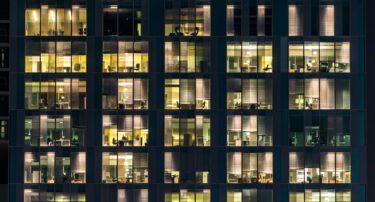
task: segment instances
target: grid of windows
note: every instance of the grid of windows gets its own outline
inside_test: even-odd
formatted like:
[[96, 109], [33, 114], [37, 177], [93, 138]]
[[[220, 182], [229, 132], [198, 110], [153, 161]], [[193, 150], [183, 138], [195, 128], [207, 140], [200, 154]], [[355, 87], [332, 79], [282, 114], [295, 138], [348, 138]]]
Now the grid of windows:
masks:
[[[358, 123], [364, 119], [363, 96], [360, 91], [363, 73], [363, 58], [356, 55], [363, 43], [361, 36], [352, 37], [348, 29], [359, 9], [349, 9], [353, 4], [348, 0], [318, 0], [314, 1], [290, 0], [283, 6], [275, 0], [254, 0], [250, 1], [226, 0], [225, 6], [212, 0], [106, 0], [98, 1], [76, 0], [18, 0], [21, 5], [16, 7], [24, 12], [18, 15], [21, 26], [15, 28], [18, 37], [15, 52], [20, 61], [11, 61], [11, 73], [16, 73], [10, 87], [18, 87], [10, 104], [14, 123], [10, 124], [14, 136], [12, 145], [23, 165], [10, 177], [13, 184], [22, 184], [21, 201], [124, 201], [207, 202], [220, 200], [230, 202], [270, 202], [289, 199], [288, 202], [347, 202], [356, 201], [363, 196], [354, 192], [363, 185], [358, 167], [351, 166], [362, 153], [358, 152], [363, 146], [364, 126]], [[0, 49], [0, 67], [8, 66], [8, 49]], [[7, 122], [1, 121], [0, 140], [7, 132]], [[99, 191], [93, 197], [91, 191]]]

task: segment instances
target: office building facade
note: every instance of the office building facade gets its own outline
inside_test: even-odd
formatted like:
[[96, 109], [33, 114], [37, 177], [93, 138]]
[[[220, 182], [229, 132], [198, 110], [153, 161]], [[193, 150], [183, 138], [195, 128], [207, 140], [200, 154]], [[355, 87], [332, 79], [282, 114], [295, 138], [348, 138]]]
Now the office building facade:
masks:
[[11, 3], [10, 62], [10, 163], [9, 201], [99, 201], [232, 202], [357, 202], [366, 201], [366, 121], [364, 0], [94, 0], [18, 0]]

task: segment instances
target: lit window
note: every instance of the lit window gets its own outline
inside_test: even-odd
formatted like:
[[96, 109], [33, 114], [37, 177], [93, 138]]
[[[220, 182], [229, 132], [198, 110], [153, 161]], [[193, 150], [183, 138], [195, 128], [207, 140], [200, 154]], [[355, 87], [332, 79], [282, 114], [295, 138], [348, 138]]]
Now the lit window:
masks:
[[25, 86], [25, 109], [86, 109], [86, 81], [82, 79], [74, 79], [62, 78], [64, 79], [48, 80], [41, 80], [43, 81], [36, 80], [26, 79]]
[[135, 110], [141, 110], [148, 109], [148, 79], [136, 78], [117, 79], [113, 78], [104, 78], [103, 81], [102, 99], [103, 105], [103, 109], [111, 109], [130, 110], [134, 109]]
[[[165, 3], [165, 35], [168, 36], [210, 36], [211, 32], [211, 10], [210, 1], [206, 0], [200, 1], [194, 0], [194, 7], [188, 5], [177, 3], [180, 0], [167, 0]], [[177, 7], [174, 5], [180, 5]]]
[[333, 5], [320, 5], [320, 35], [323, 36], [334, 36], [335, 34], [335, 6]]
[[211, 92], [210, 87], [210, 80], [206, 79], [165, 79], [165, 109], [196, 109], [205, 110], [210, 109], [211, 102], [210, 97]]
[[147, 153], [139, 153], [125, 152], [118, 153], [110, 152], [112, 153], [104, 152], [102, 155], [102, 179], [103, 183], [148, 183], [148, 157]]
[[288, 24], [289, 31], [289, 36], [299, 36], [303, 35], [303, 5], [289, 5], [288, 8], [288, 15], [289, 21], [288, 19], [289, 25]]
[[273, 202], [273, 193], [272, 189], [238, 189], [234, 190], [227, 190], [227, 202]]
[[320, 79], [315, 78], [311, 79], [289, 79], [289, 109], [309, 110], [328, 109], [350, 109], [350, 81], [346, 79]]
[[103, 43], [103, 64], [102, 71], [105, 73], [113, 73], [117, 72], [126, 73], [139, 73], [148, 72], [149, 65], [148, 52], [148, 41], [135, 41], [137, 42], [129, 41], [122, 41], [118, 42], [112, 41], [107, 41]]
[[208, 72], [210, 65], [210, 50], [209, 46], [210, 46], [209, 42], [203, 41], [188, 42], [186, 41], [176, 42], [166, 41], [165, 44], [165, 72], [179, 72], [183, 73], [204, 72]]
[[272, 64], [273, 60], [272, 45], [271, 43], [243, 42], [242, 43], [238, 42], [228, 42], [227, 47], [227, 72], [234, 72], [257, 73], [255, 72], [264, 73], [272, 73]]
[[209, 116], [204, 116], [198, 115], [194, 117], [187, 117], [169, 116], [165, 116], [164, 129], [164, 138], [165, 146], [210, 146], [210, 120]]
[[138, 146], [146, 146], [148, 139], [148, 117], [144, 115], [134, 115], [116, 116], [104, 115], [103, 118], [103, 146], [117, 146], [121, 147]]
[[254, 147], [259, 146], [273, 146], [272, 135], [273, 125], [272, 116], [259, 116], [253, 115], [247, 116], [235, 115], [231, 115], [227, 117], [227, 146], [237, 147], [242, 146]]
[[272, 101], [273, 103], [272, 94], [273, 90], [272, 84], [272, 80], [268, 79], [238, 79], [232, 78], [227, 80], [227, 109], [246, 109], [257, 110], [255, 109], [263, 110], [267, 110], [272, 109]]
[[268, 152], [264, 153], [250, 153], [232, 152], [227, 154], [227, 182], [232, 184], [245, 183], [273, 183], [273, 157], [272, 153]]
[[148, 189], [138, 189], [131, 188], [127, 189], [118, 189], [117, 192], [117, 201], [120, 202], [127, 202], [128, 200], [133, 201], [142, 202], [146, 202], [150, 201], [147, 199], [149, 198], [148, 193]]
[[289, 145], [296, 147], [315, 147], [319, 146], [330, 147], [343, 147], [351, 145], [350, 116], [345, 113], [340, 114], [336, 112], [336, 113], [323, 114], [319, 115], [315, 114], [308, 114], [302, 115], [294, 114], [290, 116], [289, 121]]
[[210, 190], [208, 189], [199, 190], [189, 189], [182, 189], [179, 191], [166, 191], [164, 195], [164, 201], [167, 202], [182, 202], [186, 201], [193, 202], [210, 202]]
[[210, 161], [210, 155], [209, 151], [189, 152], [182, 150], [178, 152], [164, 152], [164, 183], [169, 184], [187, 183], [206, 184], [210, 182], [210, 164], [206, 163]]
[[65, 42], [61, 41], [55, 42], [31, 42], [27, 41], [25, 47], [25, 72], [29, 72], [36, 73], [40, 72], [45, 73], [71, 73], [71, 72], [75, 73], [86, 72], [86, 43], [77, 41], [71, 42]]

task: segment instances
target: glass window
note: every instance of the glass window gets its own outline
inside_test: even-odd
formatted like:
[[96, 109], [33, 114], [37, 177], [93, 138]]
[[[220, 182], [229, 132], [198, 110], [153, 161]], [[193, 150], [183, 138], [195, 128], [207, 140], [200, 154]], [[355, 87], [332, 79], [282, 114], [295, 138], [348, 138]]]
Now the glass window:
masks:
[[[82, 79], [74, 79], [62, 78], [64, 79], [50, 80], [42, 80], [41, 82], [35, 81], [26, 80], [25, 85], [25, 108], [28, 109], [85, 109], [86, 107], [86, 81]], [[74, 101], [70, 100], [73, 96]]]
[[148, 139], [148, 117], [144, 115], [128, 115], [124, 116], [105, 115], [103, 118], [103, 146], [146, 146]]
[[165, 79], [165, 109], [210, 109], [210, 81], [207, 79]]
[[319, 72], [324, 73], [346, 73], [350, 72], [350, 42], [306, 42], [302, 43], [296, 42], [290, 42], [289, 47], [289, 73], [299, 73], [303, 72], [308, 73], [315, 73]]
[[335, 34], [335, 6], [333, 5], [320, 5], [320, 35], [323, 36], [334, 36]]
[[335, 55], [334, 44], [335, 43], [328, 42], [320, 42], [320, 72], [334, 72]]
[[118, 28], [118, 5], [105, 5], [103, 9], [103, 27], [104, 35], [117, 35], [118, 33], [117, 26]]
[[40, 9], [34, 8], [27, 8], [25, 12], [25, 35], [28, 36], [39, 36], [40, 34], [40, 23], [41, 19], [40, 14]]
[[256, 42], [247, 42], [245, 41], [241, 43], [237, 42], [228, 42], [227, 47], [227, 72], [243, 72], [250, 73], [257, 72], [258, 70], [258, 47]]
[[232, 42], [227, 44], [227, 72], [241, 72], [241, 56], [242, 58], [241, 49], [241, 43]]
[[86, 43], [77, 41], [73, 42], [65, 42], [61, 41], [55, 42], [35, 42], [27, 41], [25, 47], [25, 72], [30, 72], [37, 73], [35, 72], [49, 73], [60, 72], [58, 73], [82, 72], [86, 72]]
[[85, 6], [86, 5], [73, 5], [72, 8], [71, 18], [72, 24], [72, 35], [75, 36], [86, 36], [87, 34], [87, 12]]
[[56, 45], [56, 72], [62, 72], [66, 73], [67, 72], [71, 72], [71, 63], [72, 65], [71, 56], [71, 43], [69, 42], [57, 42]]
[[336, 42], [335, 45], [335, 72], [339, 72], [339, 73], [343, 72], [348, 73], [346, 72], [350, 72], [350, 43], [348, 42]]
[[144, 30], [142, 29], [146, 21], [142, 18], [143, 14], [143, 10], [142, 7], [144, 3], [143, 1], [122, 0], [118, 1], [112, 1], [108, 0], [104, 2], [104, 7], [103, 11], [104, 13], [103, 17], [104, 25], [104, 35], [110, 35], [133, 36], [141, 36]]
[[296, 44], [293, 43], [289, 44], [289, 72], [292, 73], [296, 73], [303, 72], [304, 70], [304, 48], [303, 44]]
[[60, 79], [56, 80], [56, 108], [59, 109], [70, 109], [71, 107], [71, 79], [67, 79], [67, 78], [65, 79]]
[[0, 139], [7, 140], [8, 138], [8, 120], [0, 120]]
[[54, 42], [41, 42], [41, 72], [47, 72], [45, 73], [52, 72], [50, 73], [55, 72], [56, 68], [56, 43]]
[[25, 109], [39, 109], [40, 91], [40, 82], [35, 82], [31, 80], [26, 80], [25, 83]]
[[288, 17], [289, 27], [288, 25], [289, 36], [299, 36], [303, 35], [303, 19], [304, 21], [303, 15], [304, 17], [303, 10], [303, 5], [289, 5], [288, 8]]
[[24, 183], [39, 183], [40, 181], [40, 163], [39, 155], [35, 153], [27, 152], [26, 151], [24, 158]]
[[239, 109], [241, 108], [242, 98], [241, 79], [227, 79], [227, 109]]
[[207, 72], [210, 66], [210, 41], [167, 41], [165, 43], [165, 72], [182, 72], [186, 73], [201, 72]]
[[211, 32], [211, 8], [209, 0], [205, 0], [201, 1], [193, 0], [191, 4], [180, 4], [179, 1], [173, 0], [167, 0], [165, 3], [165, 36], [210, 36]]
[[311, 147], [320, 146], [336, 147], [351, 146], [350, 120], [350, 116], [346, 113], [338, 114], [339, 113], [319, 114], [319, 115], [315, 113], [311, 114], [308, 113], [303, 116], [301, 115], [291, 115], [289, 119], [290, 126], [289, 127], [289, 142], [290, 146], [295, 146], [299, 147], [304, 146], [313, 146]]
[[148, 157], [146, 153], [133, 153], [129, 152], [123, 153], [113, 153], [104, 152], [102, 156], [102, 179], [103, 183], [148, 183]]
[[165, 104], [165, 109], [179, 109], [180, 107], [180, 83], [179, 79], [169, 79], [165, 80], [165, 96], [164, 100]]
[[49, 152], [47, 153], [41, 153], [40, 156], [40, 183], [55, 183], [55, 153], [53, 152]]
[[267, 153], [258, 153], [258, 182], [261, 183], [273, 183], [273, 154], [269, 152], [265, 152]]
[[148, 80], [146, 79], [131, 78], [123, 79], [107, 78], [103, 78], [103, 93], [102, 97], [103, 105], [103, 109], [118, 109], [124, 110], [135, 109], [148, 109]]
[[84, 42], [73, 41], [71, 45], [72, 47], [72, 72], [75, 73], [82, 73], [87, 71], [87, 66], [86, 47], [86, 43]]
[[273, 54], [272, 43], [260, 43], [262, 44], [258, 44], [258, 72], [263, 73], [272, 73]]
[[210, 202], [210, 190], [208, 189], [199, 190], [185, 189], [181, 189], [178, 193], [178, 190], [171, 192], [173, 191], [166, 191], [164, 195], [164, 201], [167, 202], [182, 202], [186, 201], [193, 202]]
[[349, 80], [343, 79], [319, 79], [316, 78], [312, 79], [289, 79], [289, 109], [304, 109], [308, 110], [327, 109], [350, 109], [350, 84]]
[[130, 201], [130, 202], [134, 201], [141, 202], [148, 202], [148, 189], [118, 189], [117, 194], [117, 201], [120, 202], [126, 202]]
[[335, 107], [335, 95], [334, 90], [335, 92], [334, 84], [335, 86], [335, 81], [332, 79], [320, 79], [320, 90], [319, 88], [320, 94], [320, 109], [334, 109]]
[[103, 43], [103, 72], [108, 73], [118, 72], [127, 73], [133, 73], [131, 72], [137, 73], [148, 72], [148, 66], [149, 68], [148, 59], [148, 41], [135, 41], [137, 42], [129, 41], [122, 41], [118, 42], [112, 41], [107, 41]]
[[165, 168], [164, 175], [164, 183], [179, 183], [180, 179], [180, 159], [178, 153], [174, 152], [165, 152], [164, 158], [164, 170]]
[[56, 1], [43, 2], [43, 5], [42, 5], [28, 1], [26, 6], [25, 15], [25, 35], [28, 36], [72, 36], [85, 36], [86, 34], [87, 21], [86, 16], [86, 9], [84, 4], [80, 5], [64, 5], [56, 7]]
[[71, 9], [57, 8], [56, 13], [57, 34], [57, 35], [62, 36], [66, 36], [71, 35], [71, 26], [72, 14]]
[[25, 116], [25, 145], [30, 146], [80, 146], [84, 145], [84, 141], [86, 130], [85, 121], [82, 119], [86, 118], [82, 112], [75, 112], [70, 115], [51, 115], [29, 116]]
[[118, 46], [117, 42], [103, 42], [103, 72], [108, 73], [110, 73], [117, 72], [118, 60]]
[[148, 72], [148, 42], [142, 41], [138, 42], [119, 42], [119, 51], [118, 49], [119, 57], [119, 65], [118, 63], [119, 68], [118, 72]]
[[272, 109], [272, 81], [268, 79], [236, 79], [232, 78], [227, 80], [227, 109], [252, 109], [250, 110], [261, 109], [265, 110], [268, 109]]
[[336, 83], [335, 81], [336, 87], [336, 92], [335, 97], [336, 103], [336, 109], [350, 109], [351, 107], [351, 99], [350, 80], [346, 79], [336, 79]]
[[70, 155], [64, 156], [60, 156], [56, 157], [56, 183], [85, 183], [86, 179], [86, 156], [85, 152], [79, 152], [77, 153], [71, 153]]
[[42, 36], [55, 36], [57, 35], [56, 28], [56, 8], [53, 7], [55, 6], [49, 5], [42, 5], [41, 8], [41, 32]]
[[116, 109], [117, 107], [117, 102], [118, 100], [117, 95], [118, 91], [117, 86], [117, 79], [113, 78], [103, 78], [102, 89], [102, 108], [105, 109]]
[[102, 154], [102, 179], [103, 183], [113, 183], [117, 182], [117, 154], [113, 152], [109, 153], [110, 152], [106, 152]]
[[[56, 83], [52, 80], [45, 80], [41, 82], [40, 83], [40, 90], [39, 94], [40, 94], [39, 108], [44, 109], [54, 109], [55, 107], [56, 102], [55, 98], [56, 94]], [[62, 90], [61, 92], [63, 92]]]
[[320, 157], [321, 165], [321, 182], [326, 184], [341, 183], [351, 183], [351, 158], [350, 153], [344, 152], [336, 152], [338, 153], [330, 152], [322, 152]]
[[187, 117], [169, 116], [165, 116], [164, 138], [165, 146], [210, 146], [210, 120], [209, 116], [198, 115], [194, 117]]
[[228, 153], [227, 156], [227, 182], [230, 183], [239, 183], [241, 182], [242, 170], [242, 156], [240, 152], [237, 152], [233, 153]]
[[320, 67], [319, 50], [319, 43], [317, 42], [305, 42], [304, 45], [304, 54], [305, 62], [304, 60], [305, 66], [304, 64], [305, 72], [310, 73], [314, 73], [319, 72]]
[[227, 182], [236, 184], [241, 183], [273, 183], [273, 157], [272, 153], [268, 152], [262, 153], [250, 153], [232, 152], [227, 154]]
[[119, 79], [118, 82], [118, 108], [121, 109], [147, 109], [148, 107], [148, 81], [145, 79]]
[[258, 146], [272, 146], [273, 142], [272, 141], [272, 135], [273, 125], [272, 116], [260, 116], [252, 115], [248, 116], [232, 115], [227, 117], [227, 146], [251, 146], [249, 147]]
[[227, 11], [226, 16], [227, 37], [228, 36], [236, 36], [241, 35], [242, 22], [241, 15], [241, 11], [242, 11], [240, 2], [232, 1], [227, 1], [228, 3], [226, 11]]

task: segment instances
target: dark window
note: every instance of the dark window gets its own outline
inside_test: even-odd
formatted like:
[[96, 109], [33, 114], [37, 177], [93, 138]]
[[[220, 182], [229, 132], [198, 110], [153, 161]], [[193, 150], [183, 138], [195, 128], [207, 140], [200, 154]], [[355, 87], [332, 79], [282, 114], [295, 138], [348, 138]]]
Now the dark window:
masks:
[[0, 20], [9, 20], [9, 12], [10, 8], [9, 4], [9, 0], [1, 0], [0, 3]]
[[103, 32], [104, 30], [104, 35], [117, 35], [117, 14], [118, 10], [117, 6], [112, 5], [104, 9], [104, 27]]
[[9, 68], [9, 48], [5, 47], [1, 48], [0, 49], [0, 68]]
[[0, 75], [0, 91], [8, 91], [9, 89], [8, 80], [9, 82], [9, 76], [7, 72], [1, 72]]
[[1, 97], [0, 95], [0, 104], [1, 102], [0, 109], [0, 116], [8, 116], [8, 96], [6, 96], [2, 95]]
[[9, 40], [9, 24], [7, 23], [1, 23], [0, 26], [0, 42], [8, 42]]

